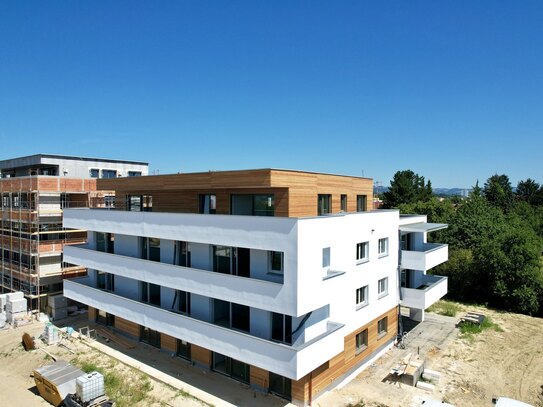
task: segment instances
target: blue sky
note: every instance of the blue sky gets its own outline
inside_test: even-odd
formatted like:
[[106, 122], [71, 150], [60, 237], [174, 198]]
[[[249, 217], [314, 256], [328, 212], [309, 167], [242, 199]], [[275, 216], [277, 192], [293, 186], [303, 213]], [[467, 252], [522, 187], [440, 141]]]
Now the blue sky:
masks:
[[507, 173], [514, 184], [528, 177], [543, 181], [543, 4], [539, 1], [418, 1], [378, 2], [205, 1], [115, 2], [108, 1], [0, 2], [0, 159], [39, 152], [143, 160], [162, 173], [270, 167], [362, 175], [388, 185], [395, 171], [409, 168], [431, 180], [435, 187], [467, 187], [496, 173]]

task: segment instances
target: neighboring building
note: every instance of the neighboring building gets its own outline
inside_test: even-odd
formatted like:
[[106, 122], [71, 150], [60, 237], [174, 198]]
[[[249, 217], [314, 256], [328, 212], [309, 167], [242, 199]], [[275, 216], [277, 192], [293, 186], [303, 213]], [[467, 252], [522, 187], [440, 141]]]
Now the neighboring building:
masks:
[[85, 230], [65, 229], [62, 224], [63, 209], [69, 207], [108, 206], [113, 204], [114, 195], [96, 191], [96, 179], [126, 176], [148, 175], [148, 163], [126, 161], [39, 154], [30, 156], [0, 161], [0, 218], [1, 222], [0, 239], [0, 282], [3, 292], [22, 291], [29, 300], [31, 309], [45, 309], [46, 301], [39, 300], [47, 295], [62, 292], [62, 279], [84, 274], [86, 270], [80, 266], [67, 265], [63, 268], [62, 259], [63, 245], [86, 243], [87, 234]]
[[[153, 176], [134, 179], [98, 180], [99, 189], [116, 191], [117, 211], [67, 209], [64, 219], [65, 227], [89, 230], [88, 244], [65, 248], [65, 261], [89, 268], [88, 277], [65, 281], [64, 295], [89, 306], [89, 318], [124, 334], [265, 391], [269, 391], [300, 404], [309, 404], [325, 391], [351, 379], [392, 345], [398, 332], [400, 295], [404, 295], [413, 309], [412, 317], [423, 319], [423, 309], [446, 292], [446, 278], [431, 279], [424, 274], [429, 267], [447, 260], [447, 246], [426, 244], [426, 232], [446, 225], [428, 225], [424, 216], [401, 217], [396, 210], [371, 211], [372, 179], [292, 171], [267, 169]], [[400, 275], [408, 288], [404, 289], [400, 287]]]

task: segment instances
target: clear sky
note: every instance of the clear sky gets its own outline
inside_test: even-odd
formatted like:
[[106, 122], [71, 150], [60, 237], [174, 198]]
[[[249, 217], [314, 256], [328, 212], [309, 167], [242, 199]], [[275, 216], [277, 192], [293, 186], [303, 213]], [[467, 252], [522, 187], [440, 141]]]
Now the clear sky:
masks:
[[434, 187], [467, 187], [496, 173], [507, 173], [514, 184], [530, 176], [543, 184], [543, 1], [328, 1], [143, 1], [0, 1], [0, 159], [43, 152], [147, 161], [162, 173], [271, 167], [367, 176], [386, 185], [396, 170], [411, 169], [432, 180]]

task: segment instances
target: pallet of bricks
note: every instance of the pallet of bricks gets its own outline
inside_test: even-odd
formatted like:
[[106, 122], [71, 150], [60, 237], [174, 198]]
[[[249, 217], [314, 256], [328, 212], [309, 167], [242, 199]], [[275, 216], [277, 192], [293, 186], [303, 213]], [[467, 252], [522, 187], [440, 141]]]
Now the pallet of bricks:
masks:
[[27, 301], [24, 297], [24, 294], [21, 292], [15, 292], [6, 294], [6, 303], [5, 307], [6, 313], [6, 320], [13, 325], [16, 321], [24, 319], [28, 315], [27, 308]]

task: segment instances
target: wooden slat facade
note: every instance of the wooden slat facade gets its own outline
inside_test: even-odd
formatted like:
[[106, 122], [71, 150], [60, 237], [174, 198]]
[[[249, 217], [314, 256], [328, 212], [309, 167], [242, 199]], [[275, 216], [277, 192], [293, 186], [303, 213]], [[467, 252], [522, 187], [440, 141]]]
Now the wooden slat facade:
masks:
[[89, 321], [95, 322], [96, 321], [97, 313], [97, 309], [89, 306], [88, 309], [88, 317]]
[[234, 194], [275, 194], [275, 216], [301, 217], [317, 215], [317, 194], [328, 194], [332, 196], [331, 213], [337, 213], [341, 211], [340, 199], [342, 194], [347, 195], [347, 212], [355, 212], [357, 208], [357, 195], [366, 196], [367, 210], [372, 210], [373, 194], [373, 181], [367, 178], [271, 169], [258, 170], [232, 171], [164, 175], [115, 179], [98, 179], [98, 189], [111, 190], [116, 191], [116, 209], [125, 210], [126, 195], [143, 195], [152, 196], [153, 212], [171, 212], [198, 213], [198, 195], [203, 194], [215, 194], [217, 198], [217, 214], [230, 214], [230, 197]]
[[127, 334], [135, 338], [139, 339], [140, 335], [140, 326], [137, 324], [117, 316], [115, 316], [115, 329]]
[[198, 363], [203, 366], [207, 367], [211, 367], [211, 351], [202, 347], [198, 346], [194, 344], [191, 344], [191, 358], [194, 362]]
[[177, 348], [177, 339], [169, 335], [162, 333], [161, 334], [161, 349], [165, 350], [169, 352], [176, 352]]
[[269, 372], [263, 369], [250, 365], [250, 384], [258, 387], [264, 389], [269, 389]]

